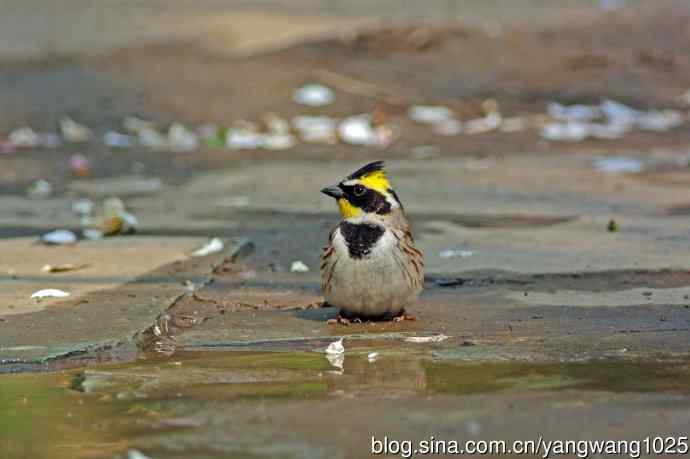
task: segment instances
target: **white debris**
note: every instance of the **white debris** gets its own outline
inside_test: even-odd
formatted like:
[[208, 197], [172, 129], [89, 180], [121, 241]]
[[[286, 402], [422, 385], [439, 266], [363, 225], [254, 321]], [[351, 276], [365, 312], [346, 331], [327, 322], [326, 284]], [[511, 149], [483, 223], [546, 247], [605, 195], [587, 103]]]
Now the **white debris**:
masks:
[[523, 117], [511, 117], [503, 119], [500, 129], [503, 132], [510, 133], [523, 131], [529, 127], [529, 123], [527, 119]]
[[233, 129], [228, 130], [226, 137], [226, 147], [234, 150], [249, 149], [254, 149], [261, 148], [264, 143], [263, 135], [253, 130], [243, 128], [241, 129]]
[[27, 191], [28, 196], [32, 198], [45, 198], [51, 195], [53, 190], [51, 183], [45, 180], [41, 179], [36, 181], [31, 184]]
[[601, 158], [594, 161], [594, 167], [598, 172], [613, 173], [637, 173], [642, 171], [643, 167], [642, 162], [636, 159], [624, 157], [610, 157], [606, 158]]
[[79, 199], [73, 202], [71, 208], [73, 213], [81, 216], [90, 215], [93, 211], [94, 207], [94, 203], [89, 199], [83, 198], [85, 199]]
[[171, 149], [176, 152], [190, 152], [196, 150], [199, 146], [199, 140], [195, 133], [194, 133], [183, 125], [179, 123], [173, 123], [170, 127], [168, 131], [167, 141]]
[[464, 127], [464, 132], [467, 134], [480, 134], [489, 132], [499, 128], [502, 123], [502, 118], [500, 114], [496, 112], [490, 112], [484, 117], [465, 122]]
[[293, 126], [299, 133], [300, 137], [304, 142], [313, 143], [321, 143], [332, 144], [336, 142], [336, 137], [335, 132], [337, 124], [337, 120], [333, 118], [325, 116], [298, 116], [292, 119]]
[[70, 296], [70, 293], [57, 289], [44, 289], [36, 292], [31, 295], [31, 298], [35, 298], [39, 299], [46, 298], [61, 298]]
[[379, 144], [378, 136], [376, 130], [371, 123], [371, 117], [367, 113], [346, 118], [338, 125], [338, 132], [339, 136], [344, 142], [355, 145], [374, 146]]
[[40, 240], [44, 243], [50, 245], [63, 245], [74, 244], [77, 240], [77, 236], [72, 231], [66, 230], [56, 230], [45, 234], [40, 237]]
[[263, 116], [263, 120], [268, 128], [269, 132], [276, 134], [281, 134], [285, 135], [290, 133], [290, 126], [289, 122], [285, 119], [273, 113], [269, 113]]
[[107, 146], [111, 148], [128, 148], [133, 146], [134, 140], [132, 136], [116, 132], [117, 131], [107, 131], [103, 136], [103, 143]]
[[61, 134], [64, 140], [71, 143], [82, 143], [87, 142], [92, 138], [93, 134], [89, 128], [76, 122], [72, 119], [68, 117], [64, 117], [59, 121]]
[[548, 140], [572, 142], [579, 142], [587, 138], [590, 133], [586, 124], [578, 122], [569, 122], [567, 123], [551, 123], [544, 126], [540, 133], [542, 137]]
[[379, 353], [377, 352], [372, 352], [367, 355], [368, 362], [372, 363], [378, 359], [379, 355]]
[[423, 124], [436, 124], [444, 122], [454, 118], [454, 114], [448, 107], [442, 106], [437, 106], [417, 105], [409, 108], [408, 113], [408, 117], [415, 122]]
[[637, 125], [640, 129], [645, 130], [662, 132], [680, 126], [683, 121], [682, 115], [677, 110], [666, 110], [662, 111], [651, 111], [640, 114], [637, 120]]
[[461, 122], [455, 119], [449, 119], [438, 123], [433, 124], [432, 131], [436, 134], [447, 136], [453, 136], [461, 134], [463, 130], [463, 126]]
[[314, 107], [327, 105], [333, 102], [335, 97], [334, 92], [329, 88], [319, 84], [308, 84], [296, 89], [293, 95], [293, 99], [295, 102], [300, 104]]
[[607, 99], [597, 106], [579, 105], [565, 106], [555, 102], [549, 104], [548, 113], [555, 121], [542, 126], [541, 136], [549, 140], [572, 142], [580, 142], [590, 137], [600, 139], [618, 139], [634, 128], [644, 130], [662, 132], [679, 126], [685, 121], [682, 113], [676, 110], [658, 110], [644, 111], [638, 110], [616, 101]]
[[127, 453], [127, 459], [151, 459], [150, 457], [139, 451], [135, 449], [130, 449]]
[[83, 264], [81, 265], [67, 264], [55, 265], [45, 264], [41, 269], [42, 272], [51, 273], [59, 273], [77, 270], [84, 268], [88, 266]]
[[82, 230], [82, 233], [85, 238], [89, 240], [100, 240], [104, 238], [104, 234], [103, 231], [96, 229], [90, 228], [86, 228]]
[[296, 141], [295, 137], [289, 134], [271, 133], [263, 135], [263, 141], [262, 145], [264, 149], [271, 150], [284, 150], [292, 148], [296, 145]]
[[197, 257], [207, 256], [208, 255], [219, 252], [224, 249], [224, 244], [222, 240], [218, 238], [213, 238], [203, 246], [192, 253], [192, 256]]
[[341, 339], [333, 342], [329, 344], [325, 351], [326, 354], [341, 354], [345, 352], [345, 349], [343, 344], [343, 340], [341, 337]]
[[338, 372], [333, 372], [336, 374], [342, 374], [344, 370], [344, 365], [345, 353], [340, 353], [338, 354], [326, 354], [326, 357], [330, 364], [339, 370]]
[[619, 102], [608, 99], [602, 102], [599, 107], [600, 110], [606, 117], [611, 124], [634, 125], [636, 120], [640, 114], [639, 111]]
[[438, 335], [431, 336], [415, 337], [409, 337], [404, 339], [404, 341], [412, 343], [436, 343], [441, 342], [448, 339], [449, 337], [445, 335], [442, 334]]
[[547, 112], [551, 117], [557, 120], [569, 122], [576, 121], [584, 122], [593, 120], [601, 116], [601, 112], [597, 107], [579, 104], [568, 106], [563, 105], [557, 102], [552, 102], [548, 104]]
[[474, 252], [470, 250], [444, 250], [439, 253], [440, 257], [444, 259], [457, 258], [467, 258], [473, 256]]
[[130, 116], [123, 119], [123, 127], [128, 131], [134, 133], [138, 133], [143, 130], [148, 129], [155, 129], [154, 123], [136, 117]]
[[155, 129], [151, 127], [147, 127], [142, 129], [137, 132], [137, 138], [140, 145], [148, 148], [157, 149], [162, 149], [166, 147], [167, 143], [165, 137], [159, 132]]
[[201, 283], [194, 283], [194, 282], [190, 280], [186, 280], [184, 283], [184, 288], [186, 292], [191, 293], [195, 292], [197, 290], [203, 286], [203, 284]]
[[29, 127], [22, 127], [12, 131], [8, 136], [8, 140], [14, 147], [23, 148], [29, 148], [36, 147], [40, 145], [40, 137], [34, 130]]
[[309, 271], [309, 267], [304, 263], [303, 262], [298, 260], [291, 263], [291, 272], [297, 272], [302, 273], [307, 272]]

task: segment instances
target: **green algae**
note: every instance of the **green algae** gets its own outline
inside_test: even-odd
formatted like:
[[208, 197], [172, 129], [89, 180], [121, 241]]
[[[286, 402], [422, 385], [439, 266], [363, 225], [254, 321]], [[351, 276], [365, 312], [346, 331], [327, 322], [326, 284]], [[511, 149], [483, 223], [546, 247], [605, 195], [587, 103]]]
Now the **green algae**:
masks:
[[669, 363], [601, 360], [597, 361], [577, 363], [532, 363], [514, 362], [492, 363], [425, 362], [424, 367], [426, 372], [427, 386], [430, 391], [440, 393], [461, 394], [487, 393], [501, 391], [530, 391], [572, 389], [618, 392], [690, 392], [690, 367], [688, 362]]
[[71, 390], [69, 386], [74, 377], [73, 373], [55, 373], [51, 374], [35, 374], [5, 375], [0, 378], [0, 449], [3, 459], [47, 458], [56, 459], [72, 459], [87, 458], [118, 451], [125, 447], [125, 435], [104, 429], [100, 423], [105, 419], [117, 417], [121, 408], [117, 406], [95, 406], [84, 399], [83, 395]]

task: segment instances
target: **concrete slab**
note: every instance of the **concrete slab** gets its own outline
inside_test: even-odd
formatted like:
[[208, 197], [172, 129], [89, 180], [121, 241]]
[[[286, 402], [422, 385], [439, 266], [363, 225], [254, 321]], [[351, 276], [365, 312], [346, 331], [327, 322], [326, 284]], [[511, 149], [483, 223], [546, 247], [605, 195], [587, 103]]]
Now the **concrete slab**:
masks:
[[[45, 360], [113, 345], [131, 340], [136, 333], [150, 326], [187, 288], [187, 281], [202, 285], [207, 280], [213, 265], [209, 259], [189, 259], [188, 253], [205, 240], [192, 238], [166, 238], [122, 237], [84, 243], [68, 247], [49, 247], [34, 244], [29, 239], [2, 240], [3, 259], [2, 292], [0, 299], [0, 361], [7, 363]], [[54, 274], [41, 272], [41, 265], [46, 264], [70, 263], [89, 266], [78, 271]], [[29, 298], [32, 292], [46, 288], [60, 288], [71, 293], [71, 297], [37, 300]]]
[[[10, 239], [0, 240], [0, 250], [3, 255], [0, 269], [3, 274], [0, 284], [3, 288], [0, 294], [0, 317], [36, 312], [49, 308], [59, 308], [82, 301], [90, 294], [99, 291], [116, 288], [160, 267], [187, 258], [189, 253], [202, 243], [204, 239], [186, 238], [164, 239], [140, 237], [123, 237], [94, 241], [82, 241], [75, 245], [59, 246], [48, 246], [39, 243], [34, 239]], [[63, 290], [71, 295], [68, 300], [56, 298], [32, 299], [31, 295], [36, 291], [49, 288]], [[68, 264], [81, 268], [72, 271], [53, 273], [41, 271], [44, 265], [60, 266]]]

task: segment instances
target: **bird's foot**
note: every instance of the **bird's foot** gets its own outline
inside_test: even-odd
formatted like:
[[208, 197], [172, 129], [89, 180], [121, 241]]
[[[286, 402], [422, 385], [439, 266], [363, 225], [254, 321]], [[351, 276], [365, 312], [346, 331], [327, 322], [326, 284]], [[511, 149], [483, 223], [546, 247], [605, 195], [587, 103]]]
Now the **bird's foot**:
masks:
[[404, 312], [399, 315], [393, 318], [393, 322], [413, 321], [417, 320], [416, 316], [408, 314]]
[[[349, 326], [351, 322], [350, 320], [340, 315], [339, 315], [334, 319], [329, 319], [327, 322], [328, 325], [342, 325]], [[355, 318], [355, 322], [359, 321]]]

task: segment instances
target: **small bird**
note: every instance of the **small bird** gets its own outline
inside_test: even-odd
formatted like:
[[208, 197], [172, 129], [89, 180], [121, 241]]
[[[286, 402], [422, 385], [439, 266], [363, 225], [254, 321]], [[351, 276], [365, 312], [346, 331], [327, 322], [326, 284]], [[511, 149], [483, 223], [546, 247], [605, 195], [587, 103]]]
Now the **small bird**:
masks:
[[414, 317], [405, 314], [405, 308], [415, 302], [423, 288], [423, 254], [415, 247], [412, 234], [402, 204], [386, 177], [383, 161], [376, 161], [362, 167], [336, 185], [324, 188], [320, 191], [336, 200], [343, 220], [331, 231], [327, 245], [322, 249], [321, 260], [322, 289], [327, 304], [339, 308], [338, 319], [329, 321], [346, 324], [353, 320], [414, 320]]

